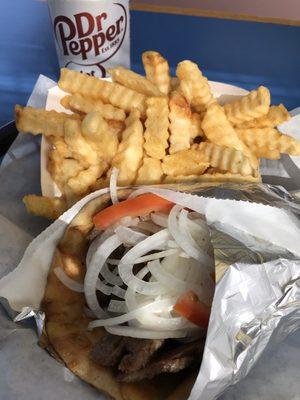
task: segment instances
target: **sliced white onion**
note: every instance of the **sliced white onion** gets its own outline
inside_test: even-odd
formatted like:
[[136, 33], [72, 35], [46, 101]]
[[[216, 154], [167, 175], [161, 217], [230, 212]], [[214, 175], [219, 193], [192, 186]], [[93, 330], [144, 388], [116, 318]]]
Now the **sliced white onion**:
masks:
[[101, 270], [101, 274], [102, 276], [109, 284], [114, 285], [122, 285], [123, 283], [121, 278], [109, 269], [106, 262]]
[[140, 257], [135, 260], [134, 264], [137, 264], [154, 260], [170, 256], [170, 255], [178, 253], [178, 249], [171, 249], [163, 251], [155, 253]]
[[120, 262], [120, 260], [116, 259], [108, 258], [107, 261], [108, 264], [118, 266]]
[[98, 279], [96, 285], [96, 289], [100, 291], [104, 294], [108, 296], [111, 295], [112, 289], [113, 288], [105, 283], [105, 282]]
[[113, 251], [117, 249], [122, 243], [117, 236], [118, 235], [113, 235], [105, 240], [98, 248], [93, 255], [90, 262], [87, 266], [87, 270], [84, 281], [84, 290], [87, 303], [89, 307], [97, 317], [101, 318], [105, 313], [99, 304], [96, 293], [96, 287], [98, 279], [98, 276], [101, 270], [107, 259]]
[[125, 298], [126, 290], [118, 286], [114, 286], [112, 289], [111, 294], [112, 294], [118, 297], [123, 299]]
[[133, 326], [113, 326], [111, 327], [105, 327], [106, 331], [110, 333], [115, 335], [131, 337], [143, 339], [159, 339], [178, 338], [182, 338], [187, 336], [191, 332], [187, 329], [172, 331], [159, 331], [147, 329], [142, 328]]
[[115, 204], [119, 203], [117, 192], [117, 182], [119, 171], [120, 170], [115, 167], [113, 167], [111, 171], [109, 186], [110, 195], [112, 203]]
[[155, 296], [164, 293], [164, 291], [160, 284], [155, 282], [154, 283], [148, 282], [143, 281], [133, 274], [133, 265], [136, 259], [149, 252], [153, 250], [159, 249], [159, 247], [163, 245], [165, 248], [166, 243], [169, 238], [169, 233], [167, 229], [165, 229], [149, 237], [132, 248], [122, 258], [118, 267], [119, 274], [125, 284], [131, 289], [137, 292], [142, 294]]
[[115, 230], [115, 232], [118, 237], [122, 242], [124, 244], [130, 245], [134, 245], [146, 239], [148, 235], [142, 234], [144, 233], [137, 232], [134, 230], [124, 226], [118, 226]]
[[127, 313], [128, 311], [125, 301], [111, 300], [108, 306], [108, 311], [110, 312], [123, 314], [121, 313]]
[[185, 224], [180, 227], [178, 225], [177, 218], [182, 208], [181, 206], [175, 205], [170, 212], [168, 219], [168, 225], [169, 231], [172, 236], [180, 247], [183, 249], [186, 254], [203, 263], [212, 263], [212, 259], [207, 255], [199, 248], [194, 245], [194, 242], [191, 241], [189, 235], [187, 234], [187, 230]]
[[83, 293], [84, 291], [84, 286], [83, 284], [76, 281], [69, 277], [64, 271], [64, 270], [59, 267], [55, 267], [57, 268], [54, 268], [54, 272], [57, 277], [65, 286], [71, 290], [76, 292]]
[[166, 214], [158, 213], [151, 213], [151, 218], [154, 223], [159, 226], [166, 228], [168, 227], [168, 216]]
[[108, 318], [104, 319], [100, 319], [93, 321], [88, 325], [88, 329], [93, 329], [97, 327], [110, 326], [122, 324], [143, 315], [145, 313], [150, 312], [160, 312], [165, 309], [169, 310], [173, 308], [174, 300], [173, 301], [169, 299], [160, 300], [154, 301], [139, 308], [117, 317]]
[[[145, 296], [140, 295], [142, 294], [138, 294], [134, 291], [128, 287], [127, 288], [125, 295], [125, 300], [128, 310], [131, 311], [139, 307], [136, 297], [137, 296], [143, 297], [143, 299], [145, 299]], [[137, 273], [136, 277], [142, 281], [149, 272], [149, 270], [147, 267], [144, 267]]]
[[192, 290], [198, 293], [199, 289], [197, 285], [178, 278], [163, 269], [158, 259], [147, 263], [149, 270], [159, 283], [170, 290], [171, 292], [176, 293], [183, 293], [189, 290]]

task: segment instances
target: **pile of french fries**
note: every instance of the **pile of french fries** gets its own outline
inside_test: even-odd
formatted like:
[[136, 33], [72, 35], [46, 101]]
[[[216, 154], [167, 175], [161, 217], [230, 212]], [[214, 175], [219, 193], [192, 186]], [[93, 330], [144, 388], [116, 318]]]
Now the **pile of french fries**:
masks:
[[107, 186], [113, 168], [119, 169], [118, 185], [151, 184], [194, 181], [207, 182], [260, 182], [259, 158], [278, 159], [282, 153], [300, 156], [300, 142], [279, 132], [275, 127], [291, 117], [283, 104], [271, 106], [270, 91], [262, 86], [237, 100], [221, 106], [213, 96], [207, 79], [196, 64], [187, 60], [180, 62], [176, 70], [177, 77], [171, 77], [168, 61], [158, 52], [148, 50], [142, 56], [146, 77], [122, 67], [110, 69], [111, 82], [93, 77], [68, 69], [62, 69], [58, 85], [67, 94], [60, 103], [74, 114], [61, 113], [17, 105], [15, 109], [16, 125], [20, 132], [44, 135], [51, 146], [48, 159], [48, 169], [62, 193], [62, 197], [53, 199], [41, 196], [29, 195], [24, 198], [28, 211], [34, 214], [54, 219], [75, 202], [90, 192]]

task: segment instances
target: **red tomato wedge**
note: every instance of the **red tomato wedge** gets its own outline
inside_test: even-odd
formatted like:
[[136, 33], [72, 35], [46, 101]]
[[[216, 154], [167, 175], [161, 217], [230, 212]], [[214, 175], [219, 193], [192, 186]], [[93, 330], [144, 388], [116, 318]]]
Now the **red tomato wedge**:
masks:
[[205, 304], [199, 300], [198, 296], [192, 291], [187, 291], [183, 296], [179, 298], [173, 308], [174, 311], [191, 322], [203, 328], [207, 329], [209, 321], [210, 312], [210, 308]]
[[175, 204], [171, 202], [151, 193], [147, 193], [133, 198], [122, 201], [119, 203], [108, 207], [102, 210], [93, 217], [93, 222], [96, 228], [101, 229], [105, 229], [119, 221], [121, 218], [129, 216], [132, 217], [144, 216], [148, 215], [152, 212], [157, 212], [168, 213]]

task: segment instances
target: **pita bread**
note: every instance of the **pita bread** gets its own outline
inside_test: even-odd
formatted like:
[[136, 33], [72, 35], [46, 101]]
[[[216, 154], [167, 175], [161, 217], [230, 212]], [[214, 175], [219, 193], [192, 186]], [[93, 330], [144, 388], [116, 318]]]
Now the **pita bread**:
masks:
[[[86, 306], [84, 294], [72, 291], [62, 284], [53, 271], [55, 267], [61, 267], [68, 276], [78, 282], [82, 282], [85, 274], [85, 259], [88, 241], [87, 237], [93, 227], [92, 216], [97, 212], [110, 204], [110, 195], [103, 195], [85, 205], [75, 217], [66, 230], [58, 245], [48, 276], [47, 284], [42, 304], [42, 308], [46, 316], [45, 329], [40, 344], [47, 349], [54, 357], [62, 362], [76, 375], [96, 388], [104, 392], [115, 400], [159, 400], [166, 399], [174, 392], [174, 388], [186, 378], [187, 372], [172, 375], [160, 376], [155, 379], [134, 383], [121, 383], [116, 380], [111, 368], [103, 367], [93, 361], [90, 356], [93, 345], [100, 339], [105, 332], [103, 328], [98, 328], [92, 331], [87, 330], [88, 323], [92, 320], [85, 316], [84, 311]], [[127, 198], [132, 190], [123, 190], [118, 192], [121, 199]], [[183, 390], [185, 396], [171, 397], [175, 399], [182, 400], [188, 397], [189, 390]], [[187, 386], [183, 382], [183, 387]]]

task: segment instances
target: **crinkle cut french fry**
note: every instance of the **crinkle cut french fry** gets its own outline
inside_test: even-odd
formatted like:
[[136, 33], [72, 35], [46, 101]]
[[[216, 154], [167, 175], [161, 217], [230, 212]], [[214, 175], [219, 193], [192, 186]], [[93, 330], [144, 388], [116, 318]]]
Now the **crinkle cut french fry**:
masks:
[[186, 98], [194, 109], [198, 112], [202, 112], [206, 110], [209, 105], [215, 102], [207, 78], [204, 77], [201, 72], [197, 65], [191, 61], [186, 60], [179, 63], [177, 67], [176, 74], [180, 81], [179, 86], [180, 91]]
[[288, 111], [283, 104], [278, 104], [280, 105], [271, 106], [267, 114], [257, 118], [255, 118], [249, 121], [246, 121], [240, 124], [236, 125], [236, 128], [244, 129], [251, 128], [273, 128], [290, 119], [290, 115]]
[[244, 153], [249, 159], [253, 168], [257, 170], [258, 168], [258, 162], [257, 158], [253, 155], [247, 146], [241, 141], [236, 132], [228, 120], [223, 109], [220, 105], [216, 104], [212, 104], [207, 110], [202, 121], [201, 126], [205, 135], [209, 141], [215, 144], [222, 146], [235, 149], [239, 151]]
[[161, 91], [160, 92], [166, 95], [169, 93], [170, 89], [171, 80], [170, 75], [170, 70], [168, 62], [161, 54], [155, 51], [147, 51], [142, 54], [142, 60], [144, 67], [147, 79], [157, 86], [156, 87]]
[[118, 136], [117, 132], [105, 121], [99, 112], [95, 111], [90, 113], [86, 115], [82, 122], [81, 128], [83, 135], [86, 139], [96, 150], [99, 157], [105, 161], [110, 162], [115, 155], [117, 151], [119, 143]]
[[224, 109], [227, 117], [230, 122], [234, 125], [240, 124], [260, 117], [267, 114], [269, 112], [270, 104], [270, 93], [268, 89], [264, 86], [260, 86], [257, 90], [252, 90], [248, 95], [244, 96], [239, 99], [232, 102], [224, 105]]
[[245, 156], [243, 152], [229, 147], [221, 146], [211, 143], [207, 142], [203, 142], [199, 144], [198, 151], [204, 155], [207, 159], [209, 163], [212, 167], [216, 168], [236, 174], [240, 174], [244, 176], [257, 176], [257, 171], [252, 168], [249, 158]]
[[76, 94], [66, 96], [61, 100], [61, 104], [66, 108], [76, 112], [87, 114], [94, 111], [98, 111], [103, 118], [121, 121], [124, 121], [126, 117], [125, 111], [110, 104], [105, 104], [99, 99], [95, 99], [91, 97], [87, 97], [82, 95], [78, 93], [74, 93]]
[[98, 165], [92, 165], [88, 168], [79, 172], [77, 176], [70, 178], [67, 183], [72, 190], [75, 194], [83, 194], [87, 192], [90, 186], [94, 184], [105, 172], [108, 168], [108, 164], [103, 161], [99, 161]]
[[15, 105], [15, 114], [16, 126], [19, 131], [25, 133], [30, 133], [34, 135], [40, 134], [44, 134], [46, 136], [63, 136], [64, 132], [64, 122], [68, 119], [73, 119], [77, 120], [81, 118], [77, 115], [73, 114], [59, 113], [53, 110], [49, 111], [42, 109], [38, 109], [31, 107], [23, 107], [19, 105]]
[[249, 183], [260, 183], [261, 179], [260, 175], [255, 177], [251, 176], [245, 176], [238, 174], [234, 174], [229, 172], [221, 173], [215, 173], [211, 174], [211, 173], [206, 172], [201, 175], [179, 175], [175, 177], [169, 175], [164, 178], [163, 183], [171, 183], [194, 182], [204, 182], [202, 183], [209, 182], [228, 182]]
[[198, 148], [193, 148], [191, 149], [185, 150], [175, 153], [171, 155], [167, 155], [163, 160], [162, 167], [164, 174], [173, 176], [182, 175], [199, 175], [203, 173], [210, 165], [207, 157], [205, 153], [198, 150]]
[[87, 167], [95, 164], [99, 161], [99, 157], [97, 153], [93, 148], [91, 144], [83, 137], [81, 129], [81, 124], [79, 121], [71, 120], [66, 120], [64, 126], [64, 137], [65, 141], [69, 148], [72, 153], [73, 157], [81, 162], [83, 166]]
[[151, 81], [144, 77], [132, 71], [120, 66], [120, 67], [113, 68], [108, 70], [112, 78], [113, 82], [116, 82], [128, 88], [133, 90], [146, 96], [161, 96], [162, 94], [158, 88]]
[[115, 167], [119, 169], [118, 180], [118, 184], [123, 185], [127, 185], [133, 183], [136, 179], [138, 170], [141, 165], [143, 157], [143, 145], [144, 141], [143, 134], [143, 125], [140, 120], [140, 114], [137, 110], [133, 110], [125, 121], [126, 125], [126, 128], [123, 132], [121, 141], [119, 145], [117, 153], [112, 161], [112, 167]]
[[280, 153], [289, 154], [295, 156], [300, 156], [300, 142], [294, 138], [290, 136], [282, 134], [275, 128], [251, 128], [247, 129], [235, 129], [240, 138], [250, 149], [257, 157], [261, 157], [273, 159], [277, 159], [280, 158]]
[[203, 136], [203, 131], [201, 127], [202, 121], [201, 115], [198, 113], [192, 113], [191, 118], [190, 138], [190, 140], [194, 139], [199, 136]]
[[122, 109], [128, 112], [135, 108], [138, 109], [144, 116], [146, 107], [145, 102], [146, 97], [142, 94], [125, 87], [116, 83], [107, 81], [81, 73], [80, 72], [64, 68], [62, 69], [58, 85], [62, 90], [72, 94], [77, 93], [97, 99], [101, 99], [105, 103], [109, 103], [114, 106]]
[[170, 133], [169, 142], [170, 142], [169, 153], [172, 154], [177, 152], [183, 150], [190, 148], [191, 130], [192, 132], [191, 112], [190, 107], [186, 99], [180, 94], [176, 92], [173, 92], [170, 97], [169, 104], [169, 119], [170, 123], [169, 128]]
[[169, 134], [168, 130], [169, 126], [169, 114], [168, 99], [164, 97], [150, 97], [146, 99], [147, 107], [147, 112], [146, 110], [147, 117], [145, 123], [146, 130], [144, 135], [145, 139], [144, 149], [148, 157], [159, 159], [163, 159], [166, 153], [166, 149], [168, 148], [168, 142]]
[[51, 198], [43, 196], [38, 196], [33, 194], [24, 196], [23, 201], [25, 205], [28, 212], [36, 216], [47, 218], [51, 220], [57, 219], [58, 217], [66, 211], [67, 207], [65, 200], [62, 198], [54, 197], [56, 198]]
[[161, 182], [163, 175], [162, 167], [161, 162], [160, 160], [147, 157], [146, 156], [143, 160], [143, 164], [142, 165], [139, 169], [138, 171], [138, 175], [135, 183], [138, 184], [157, 184]]

